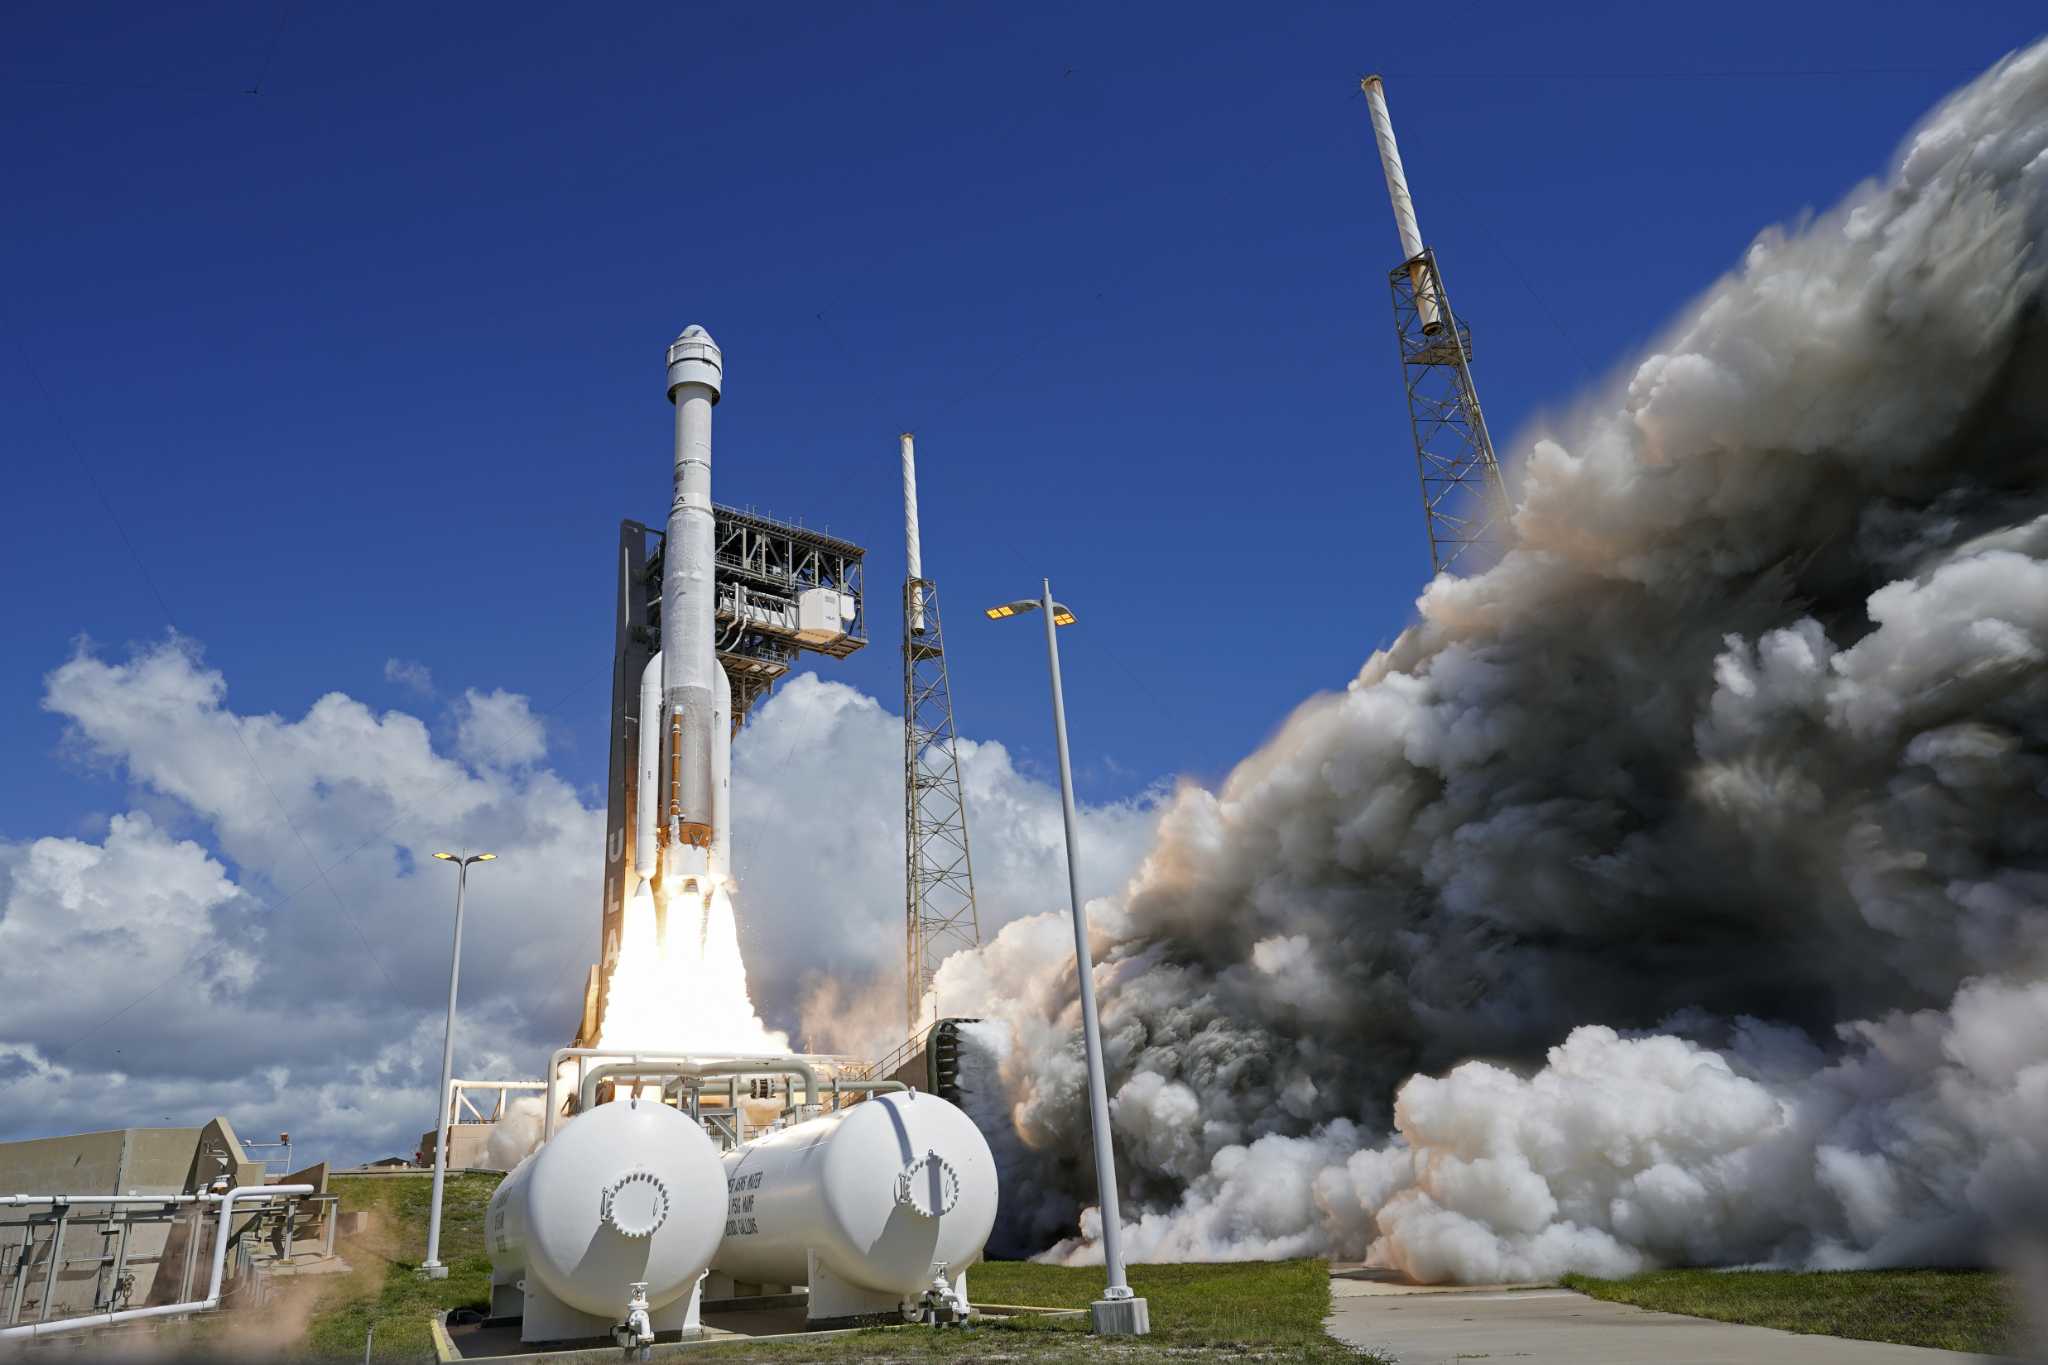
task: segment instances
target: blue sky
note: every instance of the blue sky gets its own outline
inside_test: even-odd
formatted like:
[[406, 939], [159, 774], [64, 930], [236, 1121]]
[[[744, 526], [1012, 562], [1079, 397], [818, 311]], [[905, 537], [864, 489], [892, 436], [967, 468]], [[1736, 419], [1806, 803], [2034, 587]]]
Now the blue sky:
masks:
[[1477, 335], [1480, 388], [1503, 438], [1612, 367], [1768, 225], [1827, 202], [1876, 168], [1930, 102], [2038, 31], [2031, 5], [1908, 5], [1468, 7], [1435, 18], [1390, 5], [784, 7], [17, 5], [0, 24], [4, 454], [9, 477], [0, 628], [0, 837], [72, 832], [121, 800], [117, 782], [66, 755], [42, 682], [84, 633], [113, 650], [162, 637], [168, 614], [226, 676], [237, 711], [299, 714], [324, 691], [419, 708], [384, 662], [422, 661], [445, 689], [510, 688], [547, 712], [557, 770], [589, 791], [602, 780], [615, 522], [663, 514], [669, 437], [660, 352], [681, 325], [704, 322], [725, 346], [729, 381], [717, 428], [717, 495], [868, 544], [874, 645], [828, 674], [897, 704], [895, 594], [902, 570], [894, 433], [920, 432], [927, 560], [947, 604], [960, 724], [1042, 768], [1051, 756], [1036, 638], [973, 615], [1050, 574], [1084, 619], [1065, 645], [1084, 796], [1118, 797], [1176, 772], [1213, 781], [1312, 690], [1338, 685], [1407, 619], [1427, 565], [1384, 290], [1397, 250], [1355, 77], [1384, 69], [1426, 232]]

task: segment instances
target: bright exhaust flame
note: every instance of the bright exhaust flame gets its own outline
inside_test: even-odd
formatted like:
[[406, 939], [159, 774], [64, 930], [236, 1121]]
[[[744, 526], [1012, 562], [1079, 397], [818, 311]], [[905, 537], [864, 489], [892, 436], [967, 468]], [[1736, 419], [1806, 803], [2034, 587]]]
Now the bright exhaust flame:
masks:
[[645, 883], [625, 906], [619, 957], [610, 979], [599, 1047], [670, 1052], [786, 1053], [790, 1048], [787, 1034], [766, 1028], [750, 999], [731, 895], [722, 876], [708, 877], [714, 889], [708, 898], [689, 892], [669, 895], [659, 915], [656, 897]]

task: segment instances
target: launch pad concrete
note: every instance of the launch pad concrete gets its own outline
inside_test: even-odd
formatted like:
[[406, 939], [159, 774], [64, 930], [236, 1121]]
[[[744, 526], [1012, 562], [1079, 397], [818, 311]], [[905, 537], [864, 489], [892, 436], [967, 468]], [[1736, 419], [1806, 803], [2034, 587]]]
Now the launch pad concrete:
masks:
[[1661, 1365], [1951, 1365], [1997, 1359], [1963, 1353], [1844, 1339], [1717, 1322], [1601, 1301], [1557, 1287], [1500, 1286], [1492, 1287], [1406, 1286], [1381, 1273], [1352, 1267], [1332, 1267], [1332, 1310], [1325, 1327], [1339, 1340], [1375, 1351], [1399, 1365], [1426, 1365], [1483, 1358], [1536, 1365], [1632, 1365], [1651, 1360]]
[[[452, 1324], [445, 1313], [430, 1322], [438, 1361], [445, 1365], [464, 1360], [493, 1360], [509, 1365], [519, 1362], [569, 1365], [573, 1362], [611, 1363], [620, 1360], [620, 1347], [607, 1341], [567, 1342], [541, 1346], [520, 1342], [520, 1320], [508, 1317]], [[807, 1320], [803, 1294], [756, 1299], [757, 1306], [736, 1310], [705, 1309], [699, 1334], [683, 1339], [665, 1333], [651, 1349], [651, 1359], [686, 1352], [698, 1347], [769, 1341], [781, 1343], [821, 1340], [853, 1334], [860, 1326], [813, 1329]], [[1078, 1317], [1086, 1311], [975, 1303], [972, 1311], [977, 1320], [1019, 1316]], [[878, 1324], [906, 1333], [930, 1333], [935, 1328], [909, 1324]]]

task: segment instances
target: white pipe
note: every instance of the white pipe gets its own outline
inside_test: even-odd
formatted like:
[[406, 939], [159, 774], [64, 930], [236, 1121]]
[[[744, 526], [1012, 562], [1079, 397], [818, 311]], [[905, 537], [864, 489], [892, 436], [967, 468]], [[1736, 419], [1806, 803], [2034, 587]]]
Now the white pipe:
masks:
[[700, 1080], [730, 1076], [795, 1075], [805, 1083], [805, 1104], [816, 1108], [819, 1102], [819, 1084], [815, 1069], [809, 1064], [793, 1057], [766, 1059], [677, 1059], [642, 1061], [632, 1060], [608, 1062], [590, 1069], [581, 1079], [578, 1096], [579, 1111], [595, 1107], [597, 1086], [604, 1080], [623, 1078], [680, 1078]]
[[659, 769], [665, 718], [662, 705], [662, 653], [656, 652], [644, 668], [639, 689], [639, 721], [634, 843], [634, 861], [637, 878], [643, 887], [657, 872], [658, 848], [656, 833], [660, 820], [660, 790]]
[[0, 1207], [45, 1206], [62, 1204], [149, 1205], [192, 1203], [209, 1201], [219, 1196], [199, 1194], [125, 1195], [35, 1195], [17, 1194], [0, 1197]]
[[[211, 1311], [220, 1305], [231, 1219], [236, 1201], [246, 1196], [263, 1196], [267, 1199], [285, 1196], [295, 1197], [315, 1193], [312, 1185], [237, 1187], [220, 1196], [202, 1196], [220, 1201], [219, 1222], [214, 1242], [212, 1274], [206, 1299], [91, 1315], [0, 1330], [0, 1340], [19, 1340], [79, 1331], [133, 1321]], [[78, 1202], [88, 1202], [88, 1197], [72, 1197]]]
[[[668, 394], [676, 410], [673, 500], [665, 540], [661, 634], [664, 700], [677, 750], [668, 753], [673, 779], [665, 812], [671, 856], [688, 847], [708, 851], [713, 823], [711, 808], [711, 738], [715, 725], [715, 523], [711, 499], [711, 412], [722, 391], [722, 353], [702, 327], [688, 327], [668, 350]], [[702, 852], [683, 863], [683, 876], [698, 870]]]
[[627, 1061], [652, 1067], [675, 1067], [690, 1068], [713, 1064], [772, 1062], [797, 1063], [785, 1069], [797, 1070], [810, 1064], [790, 1054], [720, 1054], [707, 1056], [667, 1053], [653, 1053], [623, 1049], [563, 1047], [552, 1052], [546, 1075], [546, 1096], [544, 1114], [543, 1144], [553, 1138], [559, 1116], [558, 1086], [563, 1065], [573, 1059], [597, 1059]]
[[[913, 580], [922, 579], [920, 534], [913, 434], [905, 431], [900, 436], [906, 547], [907, 577]], [[922, 633], [925, 626], [921, 588], [913, 588], [910, 604], [910, 628], [913, 633]]]
[[[1362, 80], [1361, 87], [1367, 99], [1379, 153], [1401, 243], [1404, 262], [1413, 261], [1423, 253], [1424, 245], [1387, 105], [1382, 78], [1373, 74]], [[1426, 285], [1427, 273], [1419, 266], [1412, 266], [1411, 276], [1415, 289], [1418, 309], [1426, 333], [1434, 333], [1440, 326], [1437, 302]]]

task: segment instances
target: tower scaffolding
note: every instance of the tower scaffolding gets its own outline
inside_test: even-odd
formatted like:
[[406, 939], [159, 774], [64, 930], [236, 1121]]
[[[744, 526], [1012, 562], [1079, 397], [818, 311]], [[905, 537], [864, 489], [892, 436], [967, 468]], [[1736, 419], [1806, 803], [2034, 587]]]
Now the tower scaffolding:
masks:
[[1444, 574], [1468, 554], [1490, 563], [1505, 547], [1511, 533], [1511, 505], [1471, 375], [1471, 333], [1452, 310], [1434, 251], [1423, 244], [1379, 76], [1362, 80], [1405, 259], [1389, 273], [1396, 332], [1434, 574]]
[[906, 847], [906, 1022], [913, 1038], [924, 1023], [924, 1004], [940, 962], [958, 948], [980, 946], [980, 935], [949, 681], [937, 589], [922, 573], [913, 435], [903, 432], [901, 442], [908, 572], [903, 595], [904, 728], [904, 783]]

